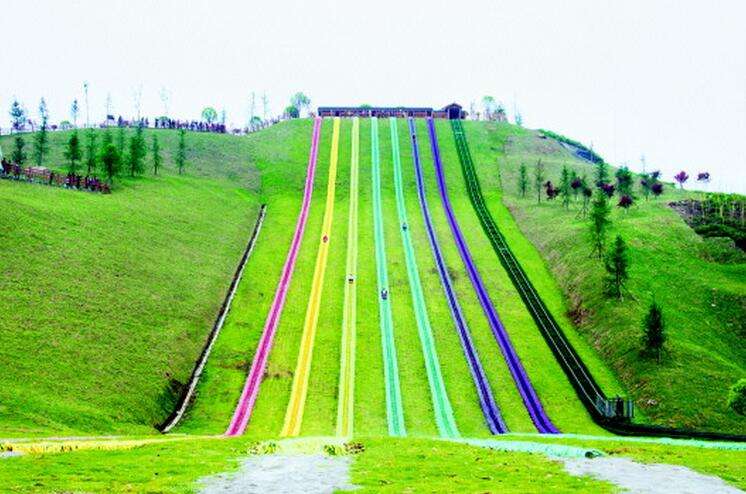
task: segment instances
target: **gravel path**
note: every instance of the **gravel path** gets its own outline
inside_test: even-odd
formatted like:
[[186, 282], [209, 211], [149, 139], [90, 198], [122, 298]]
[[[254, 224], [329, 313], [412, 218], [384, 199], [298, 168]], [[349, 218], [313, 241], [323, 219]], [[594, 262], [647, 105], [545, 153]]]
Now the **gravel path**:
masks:
[[566, 470], [573, 475], [580, 476], [590, 476], [611, 482], [620, 487], [626, 492], [645, 494], [668, 494], [672, 493], [685, 494], [728, 494], [744, 492], [725, 483], [722, 479], [698, 473], [685, 467], [662, 464], [641, 464], [625, 458], [600, 457], [592, 459], [564, 459]]
[[337, 490], [354, 488], [349, 481], [350, 458], [342, 456], [332, 457], [320, 454], [312, 455], [285, 455], [280, 454], [253, 456], [243, 460], [240, 468], [237, 472], [227, 473], [201, 479], [202, 489], [201, 494], [234, 494], [265, 493], [284, 494], [307, 493], [331, 493]]

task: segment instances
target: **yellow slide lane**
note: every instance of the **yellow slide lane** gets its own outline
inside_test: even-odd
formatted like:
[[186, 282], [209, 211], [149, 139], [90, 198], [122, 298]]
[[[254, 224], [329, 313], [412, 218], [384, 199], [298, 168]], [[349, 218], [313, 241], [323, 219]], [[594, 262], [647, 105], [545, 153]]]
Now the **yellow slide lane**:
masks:
[[338, 149], [340, 125], [340, 117], [335, 117], [333, 121], [333, 131], [327, 189], [326, 205], [313, 278], [306, 314], [298, 359], [293, 381], [290, 399], [281, 433], [281, 437], [290, 437], [299, 436], [304, 410], [312, 359], [314, 341], [317, 327], [323, 284], [331, 238], [331, 229], [333, 220], [338, 154]]
[[352, 437], [353, 430], [355, 370], [356, 320], [356, 301], [358, 242], [358, 179], [359, 157], [359, 118], [355, 117], [352, 123], [350, 189], [349, 208], [348, 241], [346, 268], [346, 277], [344, 299], [341, 351], [339, 393], [338, 397], [337, 436]]

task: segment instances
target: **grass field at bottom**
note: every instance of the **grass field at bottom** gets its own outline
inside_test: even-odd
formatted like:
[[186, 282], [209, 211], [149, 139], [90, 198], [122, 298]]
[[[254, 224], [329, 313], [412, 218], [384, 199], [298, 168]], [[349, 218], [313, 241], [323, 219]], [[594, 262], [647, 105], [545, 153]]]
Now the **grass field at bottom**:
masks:
[[[4, 492], [21, 493], [78, 492], [103, 493], [147, 492], [170, 493], [189, 493], [198, 491], [200, 478], [238, 469], [240, 459], [246, 457], [255, 442], [248, 438], [182, 437], [172, 441], [115, 450], [84, 450], [62, 453], [29, 454], [0, 460], [0, 482]], [[352, 456], [351, 482], [367, 492], [615, 492], [611, 485], [585, 477], [573, 477], [565, 472], [561, 463], [540, 454], [496, 451], [430, 439], [396, 439], [376, 437], [355, 439], [365, 448], [362, 453]], [[540, 441], [598, 449], [607, 455], [630, 458], [641, 463], [660, 463], [685, 466], [701, 473], [720, 477], [735, 487], [746, 489], [746, 451], [725, 451], [680, 445], [665, 445], [564, 438], [531, 436], [508, 438], [517, 441]]]

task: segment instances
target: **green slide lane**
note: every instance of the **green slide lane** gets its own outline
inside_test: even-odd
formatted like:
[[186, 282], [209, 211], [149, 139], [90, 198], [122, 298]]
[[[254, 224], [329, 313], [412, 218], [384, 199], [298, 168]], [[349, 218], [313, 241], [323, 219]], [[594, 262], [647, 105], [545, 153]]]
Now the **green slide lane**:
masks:
[[401, 395], [397, 360], [393, 328], [393, 323], [385, 249], [384, 230], [381, 201], [380, 164], [378, 129], [378, 117], [371, 117], [371, 148], [373, 205], [377, 282], [379, 302], [379, 314], [383, 351], [387, 417], [389, 434], [393, 436], [406, 436]]
[[436, 423], [441, 437], [453, 438], [460, 437], [442, 376], [432, 331], [428, 315], [407, 219], [402, 178], [401, 162], [396, 118], [392, 117], [388, 120], [390, 124], [391, 143], [394, 173], [394, 182], [401, 237], [403, 244], [410, 289], [418, 331], [424, 356], [426, 370], [434, 408]]

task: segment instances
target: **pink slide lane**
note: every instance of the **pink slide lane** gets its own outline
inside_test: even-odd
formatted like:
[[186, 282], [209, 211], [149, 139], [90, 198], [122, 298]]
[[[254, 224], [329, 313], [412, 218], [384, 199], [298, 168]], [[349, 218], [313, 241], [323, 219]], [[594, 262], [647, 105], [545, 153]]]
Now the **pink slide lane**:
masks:
[[302, 206], [292, 241], [275, 294], [246, 382], [230, 423], [225, 435], [230, 436], [242, 435], [246, 428], [259, 392], [260, 386], [281, 314], [284, 307], [288, 288], [293, 274], [300, 245], [305, 229], [312, 196], [314, 179], [317, 161], [318, 148], [322, 119], [316, 116], [313, 127], [313, 133]]

